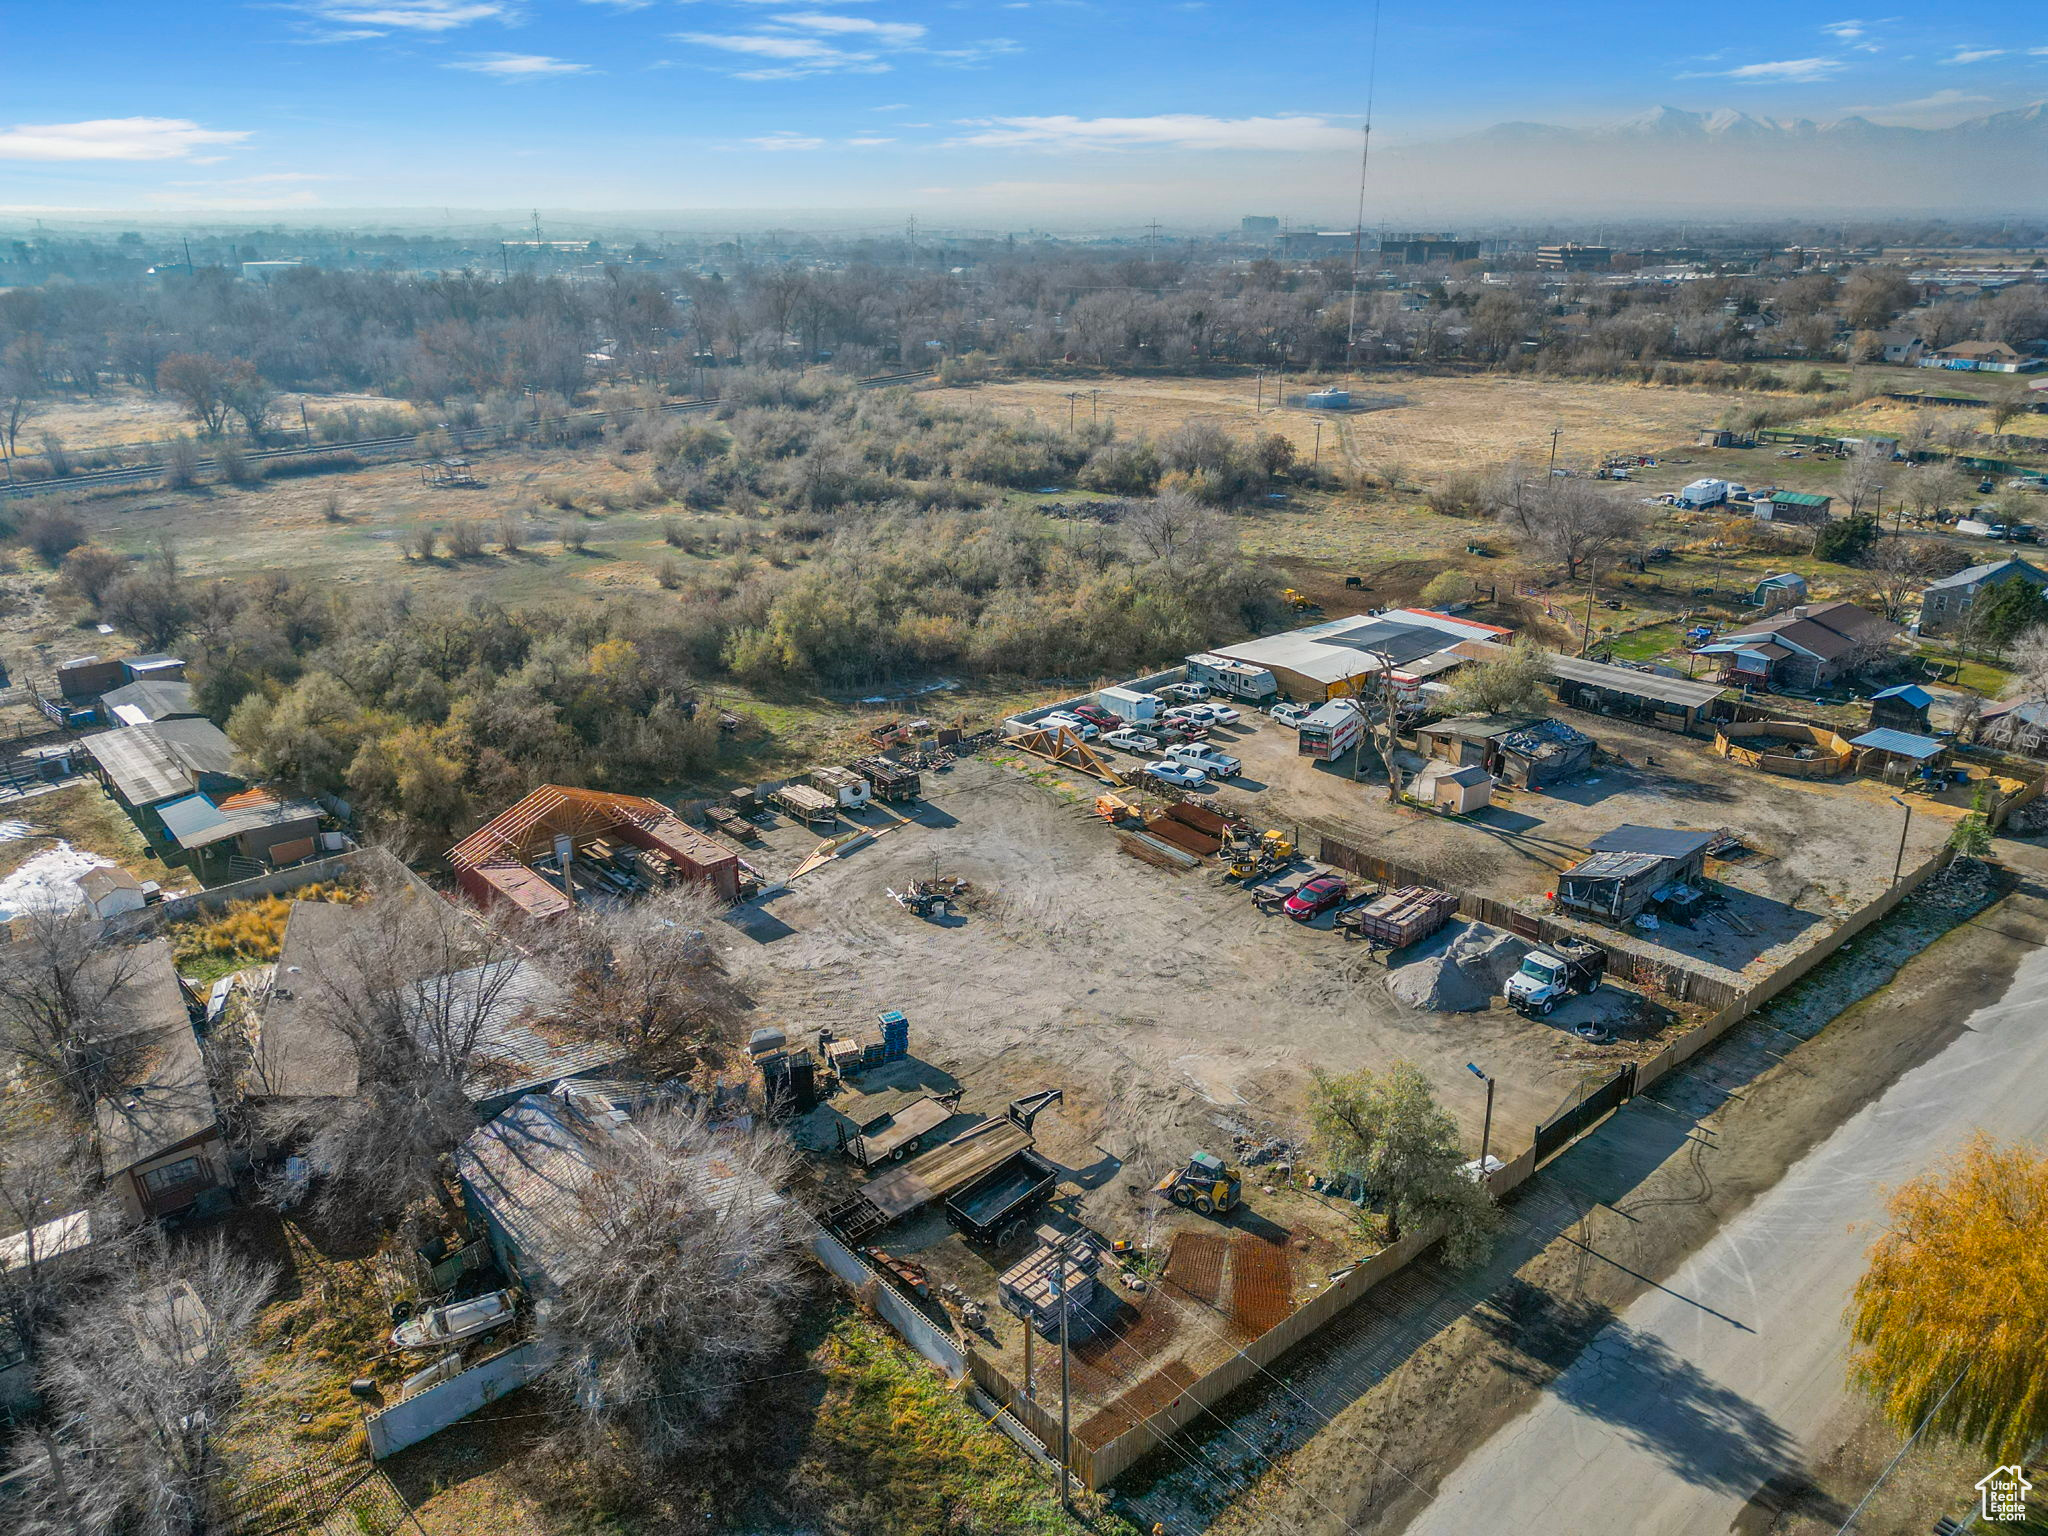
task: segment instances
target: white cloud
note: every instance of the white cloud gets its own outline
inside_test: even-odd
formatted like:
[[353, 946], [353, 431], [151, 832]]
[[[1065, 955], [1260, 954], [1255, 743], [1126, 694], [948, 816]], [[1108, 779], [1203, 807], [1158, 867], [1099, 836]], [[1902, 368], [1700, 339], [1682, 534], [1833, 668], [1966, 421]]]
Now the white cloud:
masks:
[[136, 161], [191, 160], [197, 148], [239, 144], [251, 137], [248, 131], [206, 130], [191, 120], [153, 117], [130, 117], [57, 124], [18, 124], [0, 131], [0, 159], [44, 161], [79, 161], [102, 160]]
[[885, 112], [897, 112], [911, 109], [909, 103], [893, 103], [868, 108], [869, 111], [880, 113]]
[[1853, 42], [1863, 37], [1868, 29], [1868, 24], [1859, 19], [1851, 19], [1823, 25], [1819, 30], [1843, 42]]
[[550, 76], [588, 72], [590, 66], [543, 55], [507, 53], [476, 54], [445, 67], [484, 74], [508, 81], [530, 80]]
[[329, 34], [327, 40], [350, 40], [395, 31], [433, 34], [454, 30], [480, 21], [513, 19], [514, 7], [496, 0], [380, 0], [313, 0], [303, 8], [318, 19], [355, 31]]
[[2009, 51], [2002, 48], [1980, 48], [1958, 47], [1951, 56], [1939, 61], [1943, 65], [1966, 65], [2004, 56]]
[[1161, 114], [1147, 117], [1085, 119], [1071, 116], [1016, 117], [964, 120], [962, 125], [977, 130], [949, 142], [972, 147], [1088, 150], [1163, 149], [1280, 151], [1297, 152], [1356, 147], [1356, 133], [1320, 117], [1297, 115], [1227, 119], [1195, 114]]
[[774, 151], [805, 151], [823, 148], [827, 142], [824, 138], [799, 134], [789, 131], [779, 131], [768, 135], [748, 139], [743, 141], [758, 149]]
[[817, 38], [786, 32], [761, 31], [742, 33], [678, 33], [678, 40], [748, 57], [781, 61], [773, 67], [735, 71], [736, 78], [754, 80], [794, 79], [830, 73], [879, 73], [891, 67], [871, 52], [842, 48]]
[[875, 46], [895, 48], [908, 47], [924, 37], [927, 30], [922, 24], [884, 22], [863, 16], [847, 16], [816, 12], [787, 13], [773, 18], [774, 24], [784, 27], [852, 37]]
[[870, 135], [851, 137], [844, 141], [848, 147], [874, 147], [892, 144], [897, 142], [893, 137], [877, 136]]
[[1842, 109], [1846, 112], [1860, 114], [1912, 114], [1941, 111], [1946, 109], [1978, 105], [1995, 101], [1995, 97], [1953, 89], [1943, 89], [1917, 99], [1886, 104], [1852, 106]]
[[1694, 72], [1680, 78], [1724, 78], [1747, 84], [1767, 85], [1774, 84], [1807, 83], [1828, 79], [1846, 67], [1841, 60], [1822, 57], [1774, 61], [1741, 66], [1724, 71]]

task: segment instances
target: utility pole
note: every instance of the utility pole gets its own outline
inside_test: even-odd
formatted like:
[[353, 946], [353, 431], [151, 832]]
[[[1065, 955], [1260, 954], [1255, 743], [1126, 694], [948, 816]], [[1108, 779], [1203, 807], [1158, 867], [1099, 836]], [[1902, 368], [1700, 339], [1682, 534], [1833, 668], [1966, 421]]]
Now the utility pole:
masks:
[[1555, 474], [1558, 443], [1563, 430], [1562, 423], [1554, 425], [1550, 432], [1550, 448], [1548, 469], [1551, 475]]
[[1097, 410], [1099, 389], [1091, 389], [1089, 393], [1091, 404], [1091, 426], [1097, 421]]
[[1490, 1126], [1494, 1099], [1495, 1079], [1473, 1064], [1468, 1062], [1466, 1068], [1486, 1084], [1486, 1096], [1479, 1167], [1480, 1179], [1483, 1186], [1489, 1177], [1488, 1160], [1490, 1144]]
[[1263, 365], [1255, 370], [1255, 376], [1257, 392], [1255, 406], [1255, 413], [1263, 413], [1263, 379], [1264, 369]]
[[1069, 1300], [1063, 1245], [1059, 1252], [1060, 1275], [1056, 1283], [1060, 1307], [1060, 1375], [1061, 1385], [1060, 1462], [1059, 1470], [1061, 1506], [1070, 1515], [1074, 1513], [1071, 1500], [1070, 1449]]
[[1593, 635], [1594, 604], [1597, 593], [1597, 587], [1589, 569], [1589, 581], [1588, 604], [1584, 628], [1585, 632], [1580, 653], [1581, 658], [1585, 656], [1591, 651]]
[[299, 403], [299, 408], [302, 420], [302, 428], [307, 446], [311, 446], [313, 439], [305, 403], [302, 397]]
[[1319, 473], [1320, 445], [1323, 427], [1323, 421], [1318, 417], [1314, 422], [1314, 445], [1312, 457], [1312, 473]]
[[1896, 796], [1889, 796], [1893, 803], [1900, 805], [1905, 813], [1891, 884], [1893, 888], [1899, 883], [1911, 820], [1912, 810], [1910, 804]]
[[1070, 407], [1069, 418], [1069, 435], [1073, 435], [1075, 428], [1075, 416], [1079, 392], [1075, 391], [1067, 393]]

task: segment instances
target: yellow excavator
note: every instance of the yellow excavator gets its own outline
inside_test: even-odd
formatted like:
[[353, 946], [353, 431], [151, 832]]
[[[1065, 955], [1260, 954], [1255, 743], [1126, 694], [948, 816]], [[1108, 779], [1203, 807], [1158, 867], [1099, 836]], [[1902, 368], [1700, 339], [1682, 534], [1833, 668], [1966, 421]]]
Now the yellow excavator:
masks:
[[1296, 589], [1288, 588], [1283, 590], [1282, 597], [1286, 604], [1297, 611], [1306, 612], [1321, 612], [1321, 605], [1304, 593]]
[[1164, 1194], [1175, 1203], [1204, 1215], [1223, 1215], [1235, 1207], [1241, 1198], [1241, 1180], [1237, 1172], [1225, 1165], [1221, 1159], [1204, 1151], [1197, 1151], [1183, 1168], [1169, 1174], [1154, 1186], [1154, 1192]]
[[1240, 843], [1226, 871], [1229, 877], [1249, 882], [1262, 879], [1284, 867], [1294, 859], [1297, 851], [1293, 842], [1278, 830], [1268, 830], [1253, 841], [1248, 837]]

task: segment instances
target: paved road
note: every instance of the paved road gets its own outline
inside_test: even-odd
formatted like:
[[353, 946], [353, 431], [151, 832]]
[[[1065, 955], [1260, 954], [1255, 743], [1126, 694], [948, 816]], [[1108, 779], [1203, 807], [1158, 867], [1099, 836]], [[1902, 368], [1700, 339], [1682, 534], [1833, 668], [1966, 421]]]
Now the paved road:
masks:
[[1979, 1128], [2006, 1139], [2048, 1141], [2048, 949], [2028, 956], [2000, 1001], [1979, 1010], [1951, 1046], [1904, 1076], [1786, 1174], [1782, 1181], [1723, 1229], [1661, 1287], [1647, 1292], [1605, 1327], [1527, 1413], [1505, 1427], [1450, 1474], [1433, 1502], [1407, 1528], [1407, 1536], [1608, 1536], [1728, 1532], [1754, 1498], [1766, 1506], [1798, 1496], [1803, 1467], [1829, 1451], [1816, 1438], [1843, 1403], [1846, 1338], [1841, 1315], [1882, 1207], [1882, 1191], [1927, 1169]]

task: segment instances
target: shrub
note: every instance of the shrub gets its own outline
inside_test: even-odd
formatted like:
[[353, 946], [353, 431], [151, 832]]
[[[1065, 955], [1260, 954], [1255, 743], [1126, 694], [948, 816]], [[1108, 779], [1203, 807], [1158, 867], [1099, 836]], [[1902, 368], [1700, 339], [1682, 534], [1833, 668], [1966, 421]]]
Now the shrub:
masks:
[[684, 570], [680, 563], [672, 556], [665, 556], [656, 570], [656, 578], [660, 587], [665, 590], [674, 591], [682, 586], [684, 579]]
[[456, 559], [473, 559], [485, 554], [486, 536], [484, 525], [478, 521], [466, 519], [455, 523], [447, 536], [450, 554]]
[[72, 550], [64, 559], [62, 570], [64, 582], [83, 599], [97, 608], [110, 588], [126, 571], [128, 562], [124, 556], [102, 547], [86, 544]]
[[664, 543], [673, 548], [685, 548], [687, 543], [685, 525], [681, 519], [671, 516], [662, 518], [661, 529]]
[[163, 483], [166, 489], [184, 489], [197, 484], [198, 464], [200, 456], [197, 443], [189, 434], [178, 434], [165, 443]]
[[425, 561], [432, 561], [438, 556], [442, 530], [437, 525], [419, 524], [410, 532], [403, 550], [407, 555]]
[[565, 552], [583, 553], [588, 545], [588, 530], [581, 523], [566, 521], [559, 526], [558, 537]]
[[70, 552], [85, 542], [86, 534], [83, 524], [66, 508], [46, 508], [32, 511], [19, 520], [18, 531], [23, 541], [46, 563], [54, 567]]

